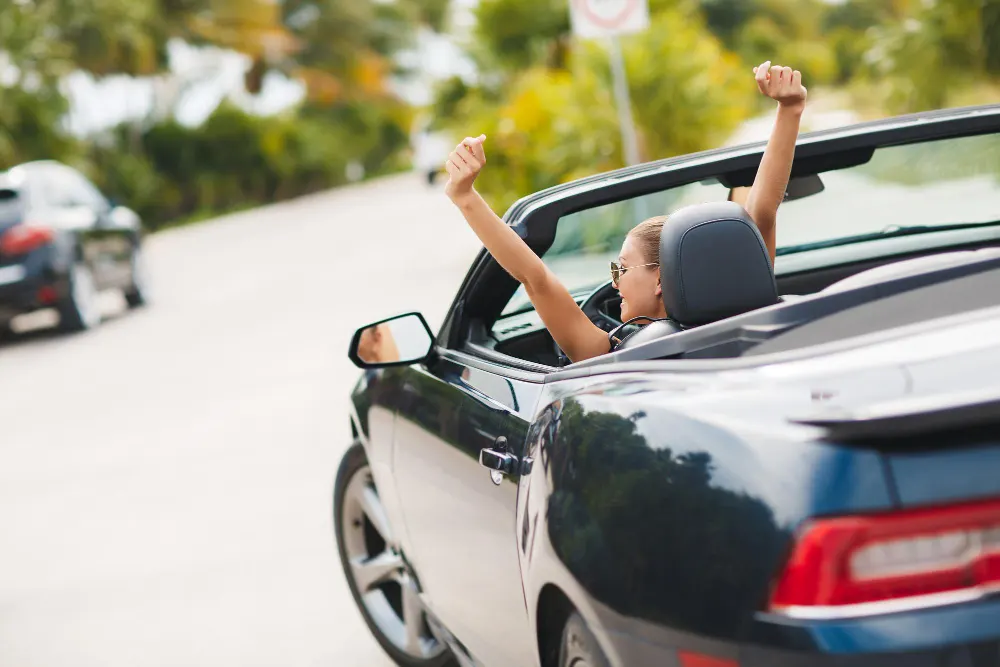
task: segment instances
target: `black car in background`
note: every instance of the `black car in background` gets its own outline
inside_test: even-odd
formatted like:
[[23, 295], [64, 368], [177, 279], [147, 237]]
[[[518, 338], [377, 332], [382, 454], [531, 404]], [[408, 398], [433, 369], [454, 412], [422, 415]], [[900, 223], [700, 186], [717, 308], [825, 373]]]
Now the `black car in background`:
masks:
[[128, 208], [113, 204], [94, 185], [75, 169], [55, 161], [38, 161], [19, 165], [0, 175], [0, 331], [6, 331], [15, 316], [45, 308], [54, 308], [60, 315], [60, 328], [67, 331], [87, 330], [101, 323], [98, 294], [107, 289], [121, 289], [130, 308], [140, 306], [146, 301], [146, 285], [143, 268], [141, 223], [138, 216]]

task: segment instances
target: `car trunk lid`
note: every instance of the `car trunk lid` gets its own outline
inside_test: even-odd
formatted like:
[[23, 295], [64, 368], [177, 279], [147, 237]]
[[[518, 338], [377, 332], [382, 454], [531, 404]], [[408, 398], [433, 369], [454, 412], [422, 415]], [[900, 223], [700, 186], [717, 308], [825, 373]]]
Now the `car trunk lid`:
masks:
[[827, 440], [851, 446], [877, 450], [882, 454], [899, 502], [904, 507], [958, 502], [1000, 496], [1000, 401], [1000, 339], [993, 344], [973, 345], [965, 338], [965, 350], [948, 352], [896, 366], [906, 379], [899, 393], [810, 415], [793, 421], [825, 429]]

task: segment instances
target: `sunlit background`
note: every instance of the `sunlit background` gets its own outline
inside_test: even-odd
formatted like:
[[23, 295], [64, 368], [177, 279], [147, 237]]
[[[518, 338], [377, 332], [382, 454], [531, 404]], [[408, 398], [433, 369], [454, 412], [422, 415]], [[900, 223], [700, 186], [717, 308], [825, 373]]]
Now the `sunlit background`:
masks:
[[[85, 175], [107, 196], [138, 214], [145, 232], [151, 292], [148, 305], [130, 311], [119, 294], [101, 294], [102, 326], [66, 335], [51, 310], [18, 317], [3, 334], [0, 354], [0, 665], [14, 667], [304, 665], [387, 666], [388, 660], [369, 636], [348, 594], [335, 552], [330, 505], [335, 466], [351, 439], [345, 399], [358, 373], [345, 356], [355, 327], [406, 310], [419, 310], [437, 326], [479, 246], [432, 176], [455, 140], [485, 132], [490, 161], [477, 186], [500, 213], [521, 195], [626, 164], [606, 42], [574, 37], [566, 0], [0, 0], [0, 170], [37, 160], [57, 160]], [[649, 0], [649, 28], [620, 38], [641, 161], [767, 137], [772, 109], [757, 93], [751, 68], [765, 59], [799, 68], [810, 91], [804, 129], [820, 129], [894, 114], [1000, 101], [1000, 0]]]

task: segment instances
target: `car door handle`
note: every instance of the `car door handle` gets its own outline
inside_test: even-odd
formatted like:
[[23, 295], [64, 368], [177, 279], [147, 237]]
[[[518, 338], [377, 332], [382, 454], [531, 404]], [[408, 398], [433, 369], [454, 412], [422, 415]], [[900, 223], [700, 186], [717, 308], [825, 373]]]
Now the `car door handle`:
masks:
[[504, 474], [512, 474], [517, 470], [518, 458], [502, 450], [490, 448], [485, 448], [480, 451], [479, 461], [481, 465], [491, 470]]
[[481, 449], [479, 457], [480, 464], [490, 470], [495, 483], [497, 482], [497, 475], [507, 475], [511, 474], [524, 475], [530, 474], [533, 464], [532, 457], [526, 457], [522, 460], [509, 452], [506, 438], [500, 435], [495, 441], [493, 447]]

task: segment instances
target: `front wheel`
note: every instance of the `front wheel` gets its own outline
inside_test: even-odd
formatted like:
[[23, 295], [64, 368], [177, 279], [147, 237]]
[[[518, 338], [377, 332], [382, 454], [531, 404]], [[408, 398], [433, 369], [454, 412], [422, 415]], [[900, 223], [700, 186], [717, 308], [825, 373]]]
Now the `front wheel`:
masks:
[[92, 273], [89, 268], [83, 262], [76, 262], [70, 267], [69, 276], [69, 293], [64, 302], [59, 305], [60, 328], [66, 331], [83, 331], [97, 326], [101, 320], [101, 316], [99, 300], [99, 291]]
[[352, 596], [372, 634], [389, 656], [401, 667], [458, 667], [447, 647], [430, 630], [428, 619], [419, 596], [419, 587], [402, 554], [395, 548], [392, 532], [371, 473], [363, 447], [356, 443], [345, 453], [338, 471], [334, 493], [334, 517], [339, 555]]
[[579, 613], [573, 612], [568, 619], [563, 631], [558, 667], [610, 667], [610, 663], [601, 649], [597, 640]]

